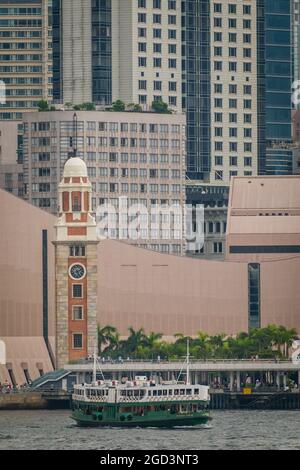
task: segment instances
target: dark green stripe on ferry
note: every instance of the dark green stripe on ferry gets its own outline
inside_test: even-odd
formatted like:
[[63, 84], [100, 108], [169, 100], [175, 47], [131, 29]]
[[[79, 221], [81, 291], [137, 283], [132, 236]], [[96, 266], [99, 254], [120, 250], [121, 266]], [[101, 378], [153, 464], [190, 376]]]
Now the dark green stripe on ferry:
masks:
[[76, 421], [78, 425], [87, 426], [116, 426], [131, 427], [133, 426], [146, 427], [152, 426], [157, 427], [192, 426], [206, 423], [211, 419], [207, 410], [207, 402], [199, 401], [184, 402], [174, 401], [154, 403], [129, 403], [113, 404], [89, 403], [75, 401], [73, 405], [72, 419]]

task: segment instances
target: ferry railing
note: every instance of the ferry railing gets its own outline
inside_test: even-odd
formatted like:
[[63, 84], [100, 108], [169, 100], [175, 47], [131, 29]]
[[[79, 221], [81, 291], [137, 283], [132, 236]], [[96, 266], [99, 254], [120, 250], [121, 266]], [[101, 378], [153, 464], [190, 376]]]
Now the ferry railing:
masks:
[[[232, 364], [241, 363], [268, 363], [272, 364], [276, 363], [281, 364], [288, 364], [292, 363], [292, 359], [260, 358], [251, 359], [247, 358], [237, 359], [219, 359], [215, 358], [205, 359], [200, 358], [198, 359], [190, 359], [190, 364], [207, 363], [222, 363], [227, 364], [234, 363]], [[113, 364], [129, 364], [142, 363], [165, 364], [182, 364], [182, 360], [169, 360], [163, 359], [159, 360], [151, 359], [140, 359], [118, 360], [107, 360], [103, 361], [99, 357], [99, 361], [102, 365]], [[92, 364], [93, 360], [88, 359], [84, 360], [81, 360], [77, 362], [73, 362], [72, 364]]]
[[152, 397], [154, 396], [148, 397], [119, 397], [119, 401], [120, 403], [141, 402], [146, 402], [144, 401], [150, 402], [171, 401], [199, 401], [205, 399], [203, 398], [202, 398], [198, 395], [186, 395], [182, 396], [176, 395], [178, 396], [172, 395], [174, 396], [160, 396]]

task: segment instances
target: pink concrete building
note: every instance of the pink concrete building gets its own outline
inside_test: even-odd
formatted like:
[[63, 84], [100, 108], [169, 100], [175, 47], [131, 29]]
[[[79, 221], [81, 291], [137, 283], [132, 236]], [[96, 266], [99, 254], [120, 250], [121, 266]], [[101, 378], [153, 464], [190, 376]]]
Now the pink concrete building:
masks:
[[[98, 244], [98, 301], [97, 308], [99, 325], [115, 325], [123, 336], [129, 326], [136, 328], [144, 327], [147, 332], [156, 331], [168, 336], [180, 332], [194, 336], [200, 329], [209, 333], [235, 333], [239, 331], [274, 323], [297, 328], [300, 333], [300, 177], [284, 177], [248, 178], [233, 178], [231, 189], [227, 236], [227, 256], [225, 261], [210, 261], [157, 253], [116, 241], [103, 241]], [[0, 339], [6, 343], [7, 349], [6, 365], [0, 366], [0, 382], [13, 379], [18, 383], [22, 383], [52, 369], [51, 359], [54, 351], [55, 300], [54, 231], [55, 217], [18, 199], [4, 191], [0, 191], [0, 216], [2, 229], [0, 233]]]

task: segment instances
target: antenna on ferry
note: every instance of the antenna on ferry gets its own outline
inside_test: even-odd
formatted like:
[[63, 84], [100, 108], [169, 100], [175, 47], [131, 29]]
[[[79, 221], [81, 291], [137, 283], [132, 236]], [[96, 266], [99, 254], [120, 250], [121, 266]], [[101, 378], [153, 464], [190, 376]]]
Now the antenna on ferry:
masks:
[[182, 375], [186, 364], [186, 384], [189, 385], [190, 385], [190, 359], [189, 342], [189, 338], [187, 338], [187, 353], [185, 357], [185, 360], [180, 371], [176, 381], [178, 383], [181, 376]]
[[187, 354], [186, 359], [187, 363], [186, 372], [186, 384], [189, 385], [190, 385], [190, 360], [189, 343], [189, 339], [187, 339]]
[[94, 346], [93, 363], [93, 384], [96, 384], [97, 378], [97, 356], [96, 345]]

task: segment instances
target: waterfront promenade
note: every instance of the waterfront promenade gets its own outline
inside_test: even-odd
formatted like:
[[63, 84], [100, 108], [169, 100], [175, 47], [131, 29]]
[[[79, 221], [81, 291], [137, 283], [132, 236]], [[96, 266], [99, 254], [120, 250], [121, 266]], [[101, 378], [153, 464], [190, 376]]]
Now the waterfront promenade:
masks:
[[[239, 392], [244, 387], [250, 386], [258, 388], [265, 386], [284, 390], [291, 386], [295, 389], [300, 390], [300, 363], [294, 363], [291, 361], [281, 361], [262, 359], [254, 359], [252, 360], [221, 360], [191, 361], [189, 366], [190, 374], [190, 379], [192, 384], [205, 384], [209, 385], [213, 388], [225, 388], [231, 391], [235, 391]], [[145, 375], [167, 381], [177, 379], [181, 372], [180, 380], [185, 380], [185, 367], [182, 361], [163, 361], [159, 360], [153, 361], [120, 361], [110, 361], [100, 362], [99, 367], [105, 376], [120, 381], [125, 377], [132, 381], [136, 375]], [[89, 377], [93, 369], [93, 361], [83, 361], [82, 363], [65, 365], [65, 369], [76, 375], [77, 383], [89, 381]]]

